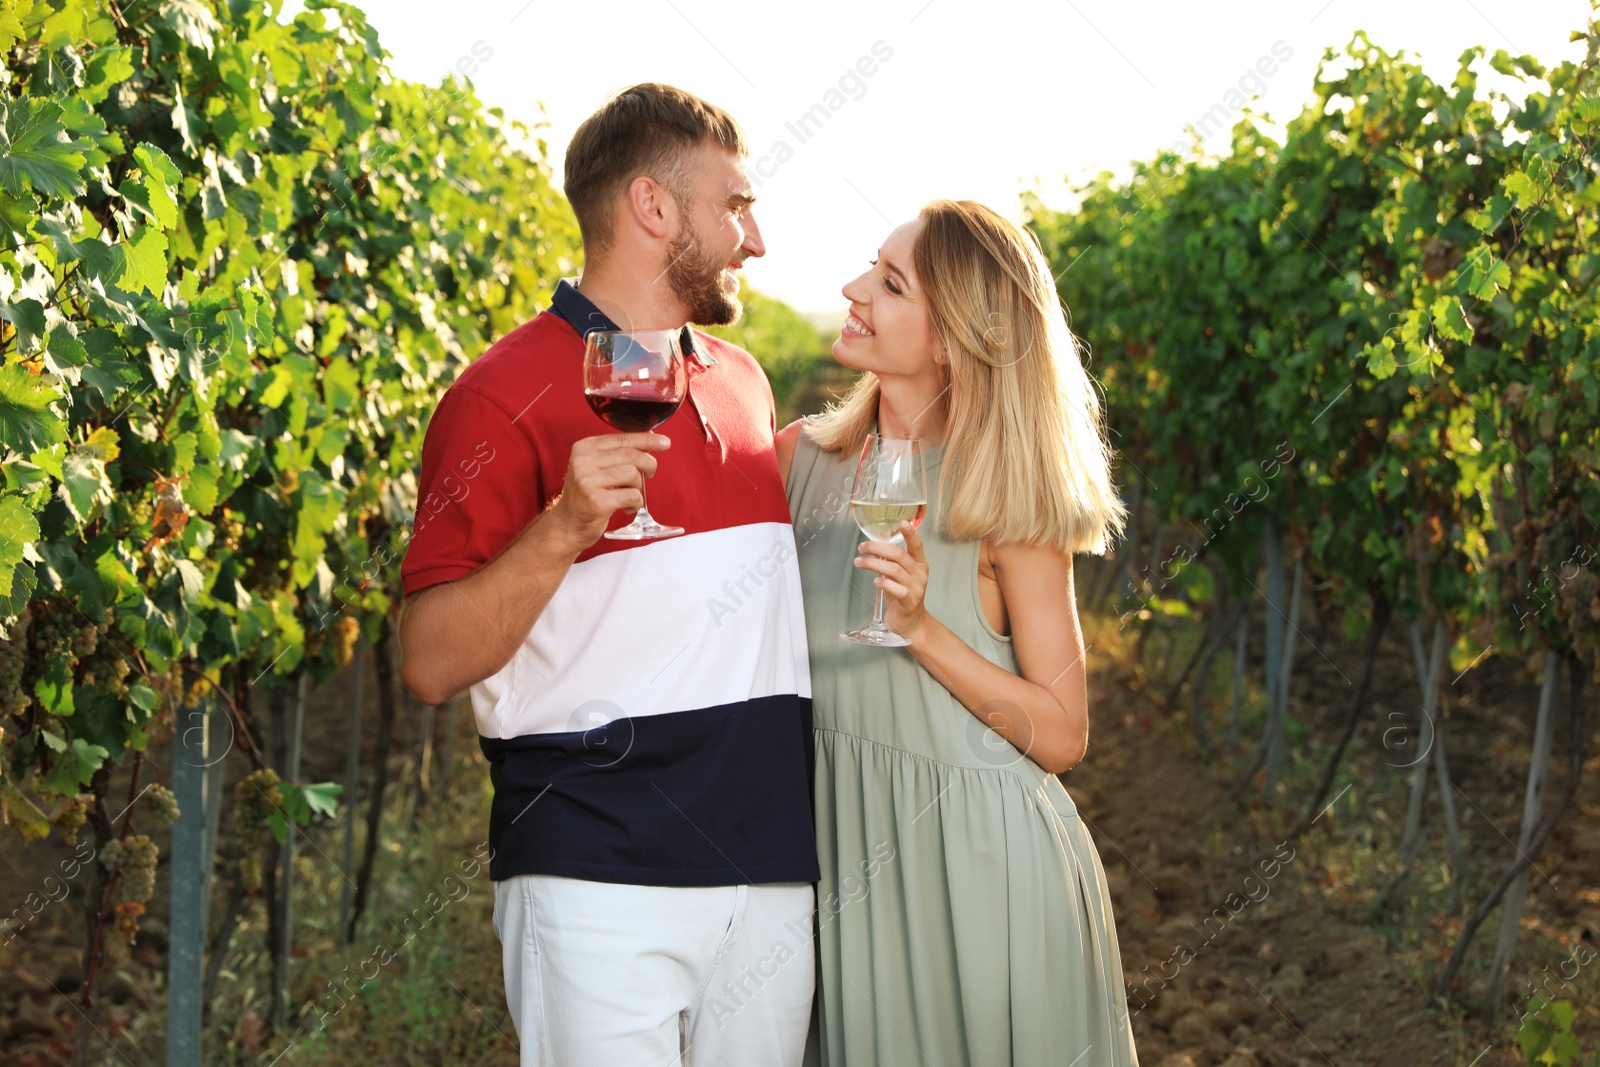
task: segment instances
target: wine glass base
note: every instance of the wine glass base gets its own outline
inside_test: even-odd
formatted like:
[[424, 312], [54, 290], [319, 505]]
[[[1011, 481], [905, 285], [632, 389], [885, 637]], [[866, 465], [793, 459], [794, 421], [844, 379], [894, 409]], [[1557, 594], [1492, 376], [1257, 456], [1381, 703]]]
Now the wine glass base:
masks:
[[892, 631], [886, 630], [873, 630], [864, 628], [853, 632], [840, 634], [841, 639], [859, 644], [877, 647], [905, 647], [912, 644], [910, 640]]
[[608, 539], [623, 540], [640, 540], [670, 537], [685, 534], [684, 528], [667, 526], [656, 523], [642, 524], [635, 522], [616, 530], [607, 532], [603, 536]]

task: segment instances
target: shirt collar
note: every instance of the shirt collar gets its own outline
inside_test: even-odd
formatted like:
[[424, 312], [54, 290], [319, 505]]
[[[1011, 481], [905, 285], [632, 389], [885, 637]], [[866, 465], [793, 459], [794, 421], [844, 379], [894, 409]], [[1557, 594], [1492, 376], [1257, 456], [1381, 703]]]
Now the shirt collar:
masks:
[[[550, 310], [567, 322], [585, 339], [590, 332], [598, 330], [616, 330], [620, 328], [590, 300], [576, 288], [575, 279], [561, 279], [552, 297]], [[686, 324], [680, 331], [680, 343], [685, 355], [691, 356], [705, 368], [718, 362], [698, 342], [692, 329]]]

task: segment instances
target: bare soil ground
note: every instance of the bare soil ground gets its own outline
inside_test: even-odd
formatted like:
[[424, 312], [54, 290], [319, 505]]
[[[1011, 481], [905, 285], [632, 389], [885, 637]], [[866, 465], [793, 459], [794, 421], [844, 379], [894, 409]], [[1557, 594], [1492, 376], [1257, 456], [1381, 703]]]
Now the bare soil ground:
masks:
[[[1433, 824], [1421, 862], [1387, 911], [1372, 902], [1394, 873], [1407, 778], [1391, 729], [1416, 722], [1416, 684], [1398, 626], [1383, 646], [1368, 710], [1334, 789], [1337, 799], [1309, 835], [1287, 842], [1342, 719], [1361, 650], [1336, 632], [1303, 650], [1290, 701], [1290, 765], [1265, 803], [1258, 778], [1236, 797], [1233, 790], [1255, 754], [1260, 694], [1247, 686], [1238, 744], [1227, 753], [1226, 656], [1206, 713], [1219, 753], [1201, 749], [1187, 720], [1187, 695], [1169, 712], [1160, 673], [1133, 662], [1132, 627], [1119, 632], [1113, 615], [1085, 616], [1091, 663], [1092, 731], [1088, 757], [1065, 780], [1100, 849], [1112, 895], [1141, 1061], [1149, 1067], [1444, 1067], [1497, 1067], [1524, 1062], [1512, 1039], [1532, 982], [1580, 1007], [1574, 1030], [1586, 1052], [1600, 1042], [1600, 966], [1572, 964], [1573, 950], [1600, 942], [1600, 739], [1592, 740], [1583, 789], [1533, 875], [1506, 1011], [1492, 1029], [1474, 1011], [1499, 924], [1497, 912], [1478, 934], [1454, 1009], [1428, 1010], [1426, 993], [1468, 910], [1511, 856], [1521, 810], [1536, 687], [1524, 664], [1489, 658], [1452, 685], [1444, 736], [1456, 785], [1468, 870], [1449, 872], [1443, 830]], [[304, 1046], [299, 1062], [514, 1064], [485, 883], [394, 968], [406, 974], [345, 1013], [320, 1044]], [[62, 891], [46, 881], [72, 851], [57, 840], [26, 846], [8, 830], [0, 838], [0, 917], [13, 925], [0, 939], [0, 1063], [40, 1067], [68, 1062], [82, 940], [83, 874], [36, 914], [11, 910]], [[393, 738], [397, 796], [386, 830], [371, 926], [381, 930], [426, 887], [428, 857], [452, 864], [482, 838], [486, 774], [466, 708], [453, 717], [451, 800], [427, 810], [415, 836], [405, 829], [418, 718], [409, 703]], [[143, 935], [133, 950], [115, 955], [103, 980], [97, 1064], [163, 1062], [165, 863]], [[333, 936], [342, 853], [339, 827], [325, 824], [312, 833], [317, 854], [304, 850], [294, 965], [301, 1003], [349, 960]], [[265, 1064], [282, 1048], [263, 1028], [268, 965], [258, 918], [240, 929], [210, 1035], [220, 1062]], [[343, 781], [351, 679], [348, 671], [308, 700], [303, 780]], [[364, 742], [369, 768], [377, 719], [375, 681], [365, 685]], [[165, 781], [170, 740], [152, 744], [144, 770]], [[1551, 771], [1556, 784], [1566, 763], [1564, 707]], [[1197, 634], [1179, 631], [1170, 660], [1180, 665]], [[1156, 635], [1145, 652], [1152, 665], [1168, 639]], [[1430, 788], [1428, 819], [1438, 824], [1438, 799]], [[245, 771], [244, 759], [233, 757], [229, 783]], [[443, 750], [447, 717], [441, 711], [436, 744]], [[129, 792], [124, 767], [112, 795]], [[233, 845], [224, 819], [224, 853]]]

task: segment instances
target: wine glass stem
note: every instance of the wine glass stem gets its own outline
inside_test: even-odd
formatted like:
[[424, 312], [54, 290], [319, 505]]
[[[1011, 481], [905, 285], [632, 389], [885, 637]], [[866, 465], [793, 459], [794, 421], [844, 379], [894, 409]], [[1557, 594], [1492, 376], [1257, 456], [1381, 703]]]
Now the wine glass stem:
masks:
[[636, 514], [635, 521], [640, 521], [647, 522], [651, 521], [647, 506], [645, 485], [648, 479], [642, 476], [640, 485], [641, 501], [641, 505]]
[[884, 617], [886, 608], [884, 593], [881, 587], [877, 589], [874, 617], [870, 629], [874, 631], [882, 631], [886, 629]]

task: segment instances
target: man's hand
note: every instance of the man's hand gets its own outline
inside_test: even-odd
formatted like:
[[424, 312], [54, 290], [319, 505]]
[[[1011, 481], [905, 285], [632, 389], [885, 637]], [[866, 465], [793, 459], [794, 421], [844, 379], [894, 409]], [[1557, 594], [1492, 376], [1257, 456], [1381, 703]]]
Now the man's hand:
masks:
[[498, 555], [473, 573], [408, 596], [401, 636], [404, 680], [414, 694], [434, 705], [503, 669], [539, 618], [577, 556], [598, 540], [616, 510], [643, 506], [642, 480], [656, 471], [657, 460], [650, 453], [670, 448], [670, 438], [648, 432], [592, 436], [575, 442], [560, 496]]
[[651, 453], [669, 448], [672, 442], [665, 436], [649, 432], [598, 435], [581, 439], [573, 445], [562, 491], [550, 507], [549, 518], [558, 520], [581, 548], [587, 548], [600, 538], [614, 513], [620, 509], [637, 510], [643, 506], [642, 479], [655, 473], [658, 461]]

